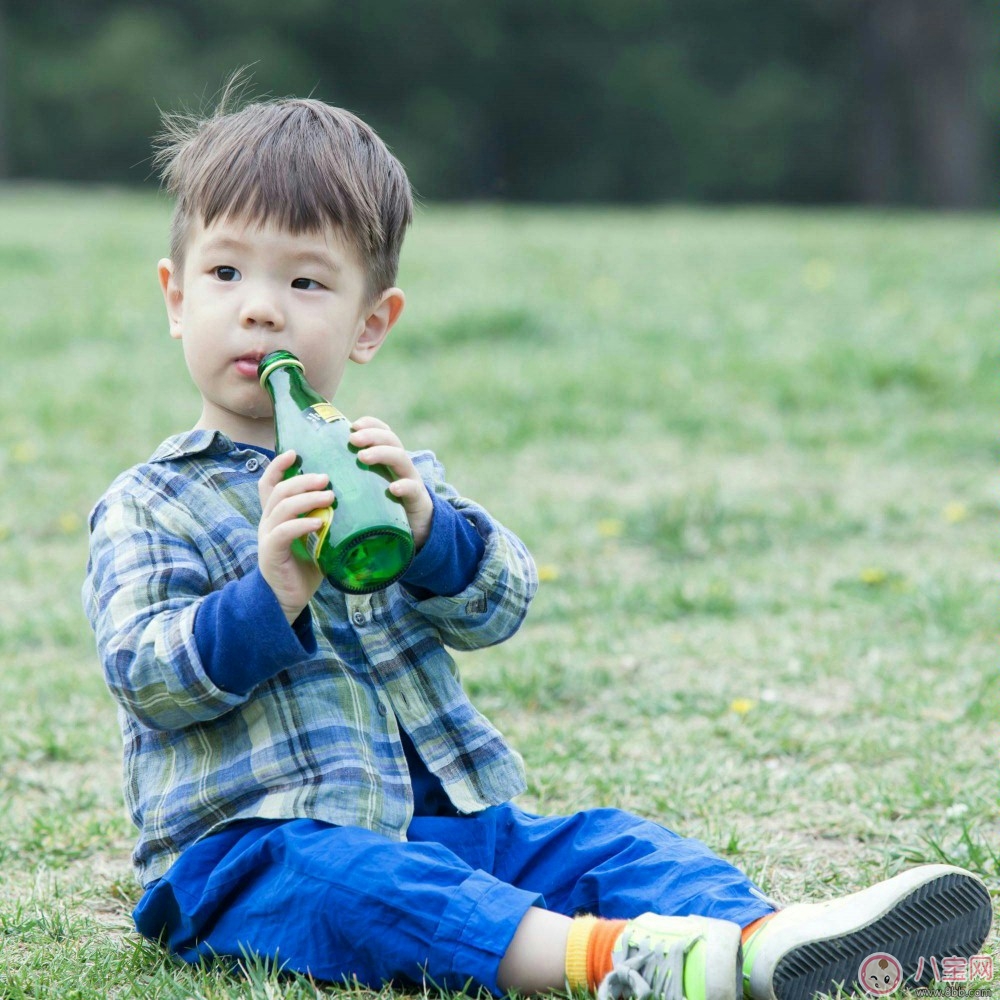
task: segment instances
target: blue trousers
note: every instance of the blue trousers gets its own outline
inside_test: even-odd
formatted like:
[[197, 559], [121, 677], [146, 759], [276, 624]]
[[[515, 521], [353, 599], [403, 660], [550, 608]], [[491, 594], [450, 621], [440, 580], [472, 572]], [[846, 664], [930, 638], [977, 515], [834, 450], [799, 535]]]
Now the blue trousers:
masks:
[[385, 983], [427, 983], [450, 991], [478, 985], [498, 996], [498, 966], [527, 908], [537, 905], [570, 916], [581, 913], [621, 919], [647, 912], [708, 915], [745, 925], [775, 908], [745, 876], [702, 844], [622, 811], [599, 808], [563, 818], [537, 817], [508, 804], [469, 816], [415, 816], [403, 843], [361, 829], [332, 826], [310, 820], [238, 822], [190, 847], [164, 877], [150, 886], [133, 913], [138, 931], [163, 942], [182, 959], [195, 963], [203, 956], [263, 955], [286, 969], [327, 981], [351, 979], [374, 989]]

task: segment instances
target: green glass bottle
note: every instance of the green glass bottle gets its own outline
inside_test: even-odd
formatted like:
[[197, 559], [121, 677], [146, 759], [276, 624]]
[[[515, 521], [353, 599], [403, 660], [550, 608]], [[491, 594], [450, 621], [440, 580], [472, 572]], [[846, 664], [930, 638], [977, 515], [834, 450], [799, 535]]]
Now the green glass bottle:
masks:
[[350, 421], [306, 382], [302, 363], [289, 351], [273, 351], [261, 359], [258, 366], [258, 378], [271, 397], [274, 409], [277, 452], [293, 449], [298, 457], [285, 478], [302, 473], [327, 473], [335, 496], [332, 507], [311, 512], [309, 516], [323, 517], [323, 528], [294, 543], [299, 553], [313, 559], [334, 586], [351, 595], [368, 593], [385, 588], [401, 576], [413, 558], [414, 543], [402, 503], [389, 492], [386, 484], [395, 478], [386, 466], [366, 465], [356, 458], [358, 449], [348, 444]]

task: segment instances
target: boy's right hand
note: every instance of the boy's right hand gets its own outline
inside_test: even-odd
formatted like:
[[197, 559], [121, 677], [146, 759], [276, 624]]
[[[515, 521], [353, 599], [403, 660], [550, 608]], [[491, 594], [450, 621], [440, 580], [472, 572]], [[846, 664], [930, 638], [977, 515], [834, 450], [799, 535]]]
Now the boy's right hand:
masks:
[[295, 451], [286, 451], [276, 456], [266, 469], [259, 482], [259, 489], [262, 511], [258, 532], [259, 565], [261, 573], [275, 595], [288, 622], [293, 624], [322, 582], [323, 574], [312, 560], [298, 558], [290, 548], [294, 540], [320, 528], [322, 524], [321, 519], [301, 516], [315, 510], [330, 506], [334, 498], [334, 492], [326, 487], [330, 478], [325, 474], [303, 474], [284, 479], [284, 473], [294, 465]]

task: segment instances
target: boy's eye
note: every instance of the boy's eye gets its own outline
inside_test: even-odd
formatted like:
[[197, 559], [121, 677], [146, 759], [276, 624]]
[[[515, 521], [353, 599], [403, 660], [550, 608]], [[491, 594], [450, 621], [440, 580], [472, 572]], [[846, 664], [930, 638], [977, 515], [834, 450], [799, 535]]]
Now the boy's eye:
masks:
[[293, 280], [291, 284], [293, 289], [304, 290], [311, 290], [323, 287], [317, 280], [301, 277]]
[[239, 271], [235, 267], [224, 265], [213, 268], [213, 272], [218, 279], [225, 282], [230, 282], [239, 280], [241, 276]]

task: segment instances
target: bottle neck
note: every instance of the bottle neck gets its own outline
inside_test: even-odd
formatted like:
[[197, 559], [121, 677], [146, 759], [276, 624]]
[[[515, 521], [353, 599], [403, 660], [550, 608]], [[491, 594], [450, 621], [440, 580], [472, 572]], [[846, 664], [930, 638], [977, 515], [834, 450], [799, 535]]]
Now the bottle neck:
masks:
[[309, 385], [300, 366], [296, 364], [276, 366], [266, 374], [263, 380], [266, 389], [271, 397], [276, 407], [281, 399], [286, 399], [293, 401], [299, 409], [304, 409], [319, 402], [325, 402], [324, 398]]

